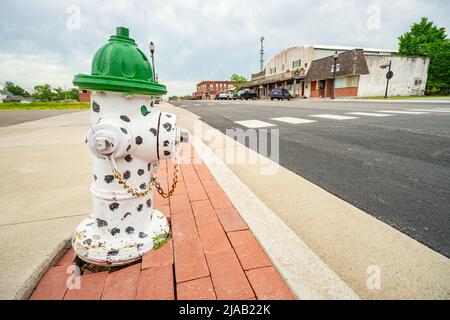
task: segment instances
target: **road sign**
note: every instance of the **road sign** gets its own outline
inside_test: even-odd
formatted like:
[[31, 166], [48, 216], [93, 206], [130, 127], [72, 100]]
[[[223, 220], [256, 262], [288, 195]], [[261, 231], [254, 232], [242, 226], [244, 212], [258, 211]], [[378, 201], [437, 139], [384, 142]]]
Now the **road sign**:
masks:
[[392, 79], [394, 74], [392, 71], [388, 71], [390, 72], [387, 72], [386, 77], [388, 79]]

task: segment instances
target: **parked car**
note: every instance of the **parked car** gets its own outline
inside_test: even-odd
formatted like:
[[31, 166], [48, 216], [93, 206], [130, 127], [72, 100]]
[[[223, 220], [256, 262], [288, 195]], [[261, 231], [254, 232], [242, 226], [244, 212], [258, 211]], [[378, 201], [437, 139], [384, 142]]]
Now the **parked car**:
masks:
[[289, 100], [291, 99], [291, 96], [288, 90], [284, 88], [275, 88], [277, 89], [272, 89], [270, 93], [270, 99], [273, 100], [275, 99], [282, 100], [286, 99]]
[[226, 93], [226, 99], [228, 100], [232, 100], [234, 97], [234, 92], [231, 91], [231, 92]]
[[235, 93], [234, 92], [233, 100], [241, 99], [240, 97], [242, 93], [242, 89], [241, 91], [239, 91]]
[[239, 98], [242, 100], [252, 100], [257, 99], [257, 93], [252, 91], [248, 89], [246, 90], [242, 90], [242, 91]]
[[219, 100], [225, 100], [229, 97], [227, 97], [227, 93], [225, 92], [223, 92], [219, 94]]

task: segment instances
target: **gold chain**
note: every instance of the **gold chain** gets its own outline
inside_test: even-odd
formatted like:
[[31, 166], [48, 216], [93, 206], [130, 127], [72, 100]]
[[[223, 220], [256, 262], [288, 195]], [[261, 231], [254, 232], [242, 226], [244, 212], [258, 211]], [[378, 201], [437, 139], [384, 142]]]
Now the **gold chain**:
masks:
[[175, 163], [174, 167], [175, 171], [174, 172], [173, 181], [172, 185], [170, 189], [167, 193], [163, 190], [156, 176], [152, 177], [146, 190], [142, 191], [138, 191], [130, 186], [126, 181], [122, 173], [115, 168], [112, 169], [114, 176], [120, 185], [129, 193], [136, 197], [144, 197], [152, 191], [152, 183], [158, 192], [162, 197], [166, 199], [173, 195], [175, 191], [177, 183], [178, 183], [179, 165]]
[[136, 197], [143, 197], [145, 196], [152, 191], [151, 183], [150, 181], [149, 185], [146, 190], [142, 191], [138, 191], [130, 186], [128, 184], [124, 178], [122, 173], [121, 173], [113, 167], [114, 178], [115, 177], [120, 185], [129, 193]]
[[179, 166], [180, 165], [176, 164], [174, 166], [175, 171], [174, 172], [173, 178], [172, 185], [170, 189], [166, 194], [159, 183], [156, 176], [152, 178], [152, 182], [160, 195], [164, 198], [166, 199], [170, 197], [174, 194], [176, 187], [176, 186], [178, 182]]

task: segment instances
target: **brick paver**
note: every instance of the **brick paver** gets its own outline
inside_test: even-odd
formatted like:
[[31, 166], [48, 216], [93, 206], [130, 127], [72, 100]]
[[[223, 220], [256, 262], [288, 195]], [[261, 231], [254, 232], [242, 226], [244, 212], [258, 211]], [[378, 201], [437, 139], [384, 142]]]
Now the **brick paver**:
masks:
[[268, 268], [263, 268], [247, 271], [248, 280], [249, 279], [256, 294], [257, 299], [262, 300], [291, 300], [295, 299], [294, 295], [290, 291], [285, 284], [276, 270], [272, 267], [266, 267]]
[[[169, 199], [165, 199], [155, 192], [153, 201], [154, 207], [164, 213], [171, 223], [171, 239], [160, 249], [146, 253], [141, 262], [116, 270], [93, 273], [86, 270], [80, 278], [81, 288], [67, 290], [67, 279], [72, 275], [66, 271], [74, 268], [73, 261], [74, 254], [71, 248], [63, 256], [43, 277], [30, 299], [52, 299], [57, 300], [68, 299], [124, 299], [205, 300], [218, 299], [223, 300], [234, 299], [241, 300], [264, 299], [293, 299], [294, 297], [243, 220], [206, 166], [198, 158], [190, 144], [182, 144], [180, 153], [184, 159], [196, 160], [193, 164], [182, 163], [177, 192]], [[171, 183], [174, 170], [172, 160], [160, 162], [158, 173], [162, 186], [167, 189]]]
[[216, 300], [216, 296], [212, 282], [210, 277], [206, 277], [204, 278], [198, 279], [186, 282], [181, 283], [177, 285], [177, 296], [178, 300]]
[[99, 300], [101, 299], [108, 272], [101, 272], [97, 273], [84, 274], [80, 277], [79, 282], [80, 286], [79, 288], [75, 287], [68, 289], [64, 297], [64, 300]]

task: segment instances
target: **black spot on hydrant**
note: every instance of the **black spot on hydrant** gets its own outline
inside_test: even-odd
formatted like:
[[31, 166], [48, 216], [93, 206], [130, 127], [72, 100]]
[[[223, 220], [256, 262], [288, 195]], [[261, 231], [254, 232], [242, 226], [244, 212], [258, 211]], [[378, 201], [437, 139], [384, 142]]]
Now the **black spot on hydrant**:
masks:
[[124, 159], [128, 162], [131, 162], [133, 158], [132, 159], [131, 155], [127, 155]]
[[119, 204], [117, 203], [111, 203], [109, 206], [110, 210], [113, 211], [119, 208]]
[[98, 113], [99, 111], [100, 113], [100, 105], [94, 101], [92, 103], [92, 109], [93, 111]]
[[92, 243], [92, 239], [87, 239], [83, 241], [83, 244], [87, 245], [91, 245]]
[[141, 176], [146, 172], [142, 169], [139, 169], [138, 171], [138, 175]]
[[141, 145], [143, 142], [143, 141], [142, 137], [139, 136], [135, 138], [135, 141], [137, 145]]
[[149, 131], [155, 136], [157, 136], [157, 130], [155, 128], [151, 128]]
[[127, 216], [131, 216], [131, 212], [127, 212], [124, 216], [123, 219], [127, 218]]
[[96, 219], [97, 225], [100, 229], [100, 227], [104, 227], [108, 226], [108, 225], [107, 221], [105, 221], [101, 219], [98, 218]]
[[95, 182], [97, 180], [97, 176], [95, 174], [93, 176]]
[[133, 234], [135, 230], [133, 227], [127, 227], [125, 231], [126, 231], [127, 234]]
[[166, 139], [163, 143], [164, 148], [165, 147], [169, 146], [170, 142], [167, 140]]
[[143, 232], [140, 232], [139, 234], [139, 238], [146, 238], [148, 235]]
[[106, 175], [104, 178], [105, 182], [109, 184], [110, 183], [114, 180], [114, 176], [112, 175]]
[[152, 200], [150, 199], [149, 198], [146, 202], [147, 207], [150, 208], [152, 204]]
[[171, 154], [171, 152], [166, 150], [165, 152], [164, 150], [164, 155], [166, 156], [170, 156]]
[[147, 186], [146, 183], [144, 183], [140, 185], [140, 189], [144, 190], [144, 188], [145, 190]]
[[143, 204], [141, 204], [137, 207], [137, 211], [140, 212], [141, 212], [143, 208]]
[[120, 233], [120, 229], [116, 228], [114, 228], [111, 230], [111, 234], [114, 236], [119, 233]]
[[119, 251], [120, 250], [115, 249], [111, 249], [107, 254], [107, 256], [114, 256], [118, 255]]
[[171, 131], [172, 127], [173, 126], [169, 123], [165, 123], [163, 126], [167, 131]]
[[127, 180], [128, 179], [130, 178], [131, 174], [131, 172], [127, 170], [127, 172], [126, 170], [123, 174], [123, 178]]
[[121, 127], [120, 129], [123, 133], [127, 134], [128, 132], [126, 129]]
[[130, 122], [130, 120], [126, 115], [122, 115], [121, 117], [120, 115], [120, 119], [125, 122]]
[[126, 148], [127, 153], [131, 148], [131, 145], [128, 145], [127, 150]]

